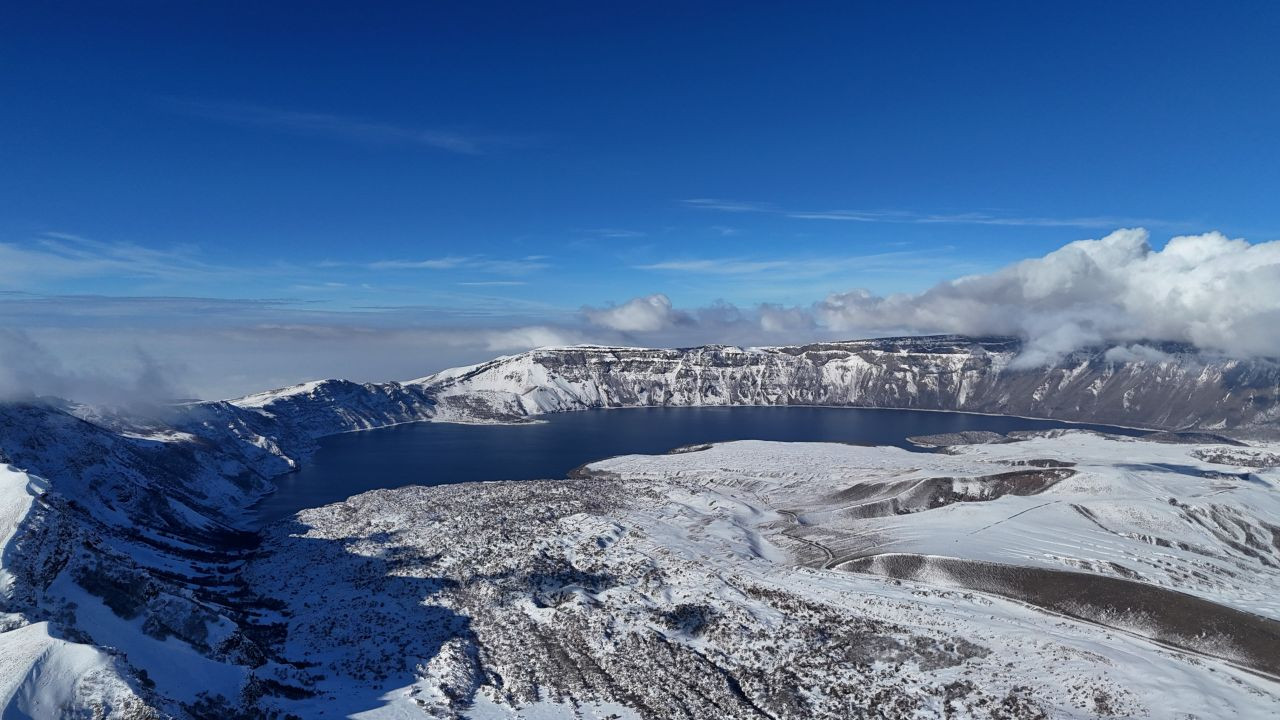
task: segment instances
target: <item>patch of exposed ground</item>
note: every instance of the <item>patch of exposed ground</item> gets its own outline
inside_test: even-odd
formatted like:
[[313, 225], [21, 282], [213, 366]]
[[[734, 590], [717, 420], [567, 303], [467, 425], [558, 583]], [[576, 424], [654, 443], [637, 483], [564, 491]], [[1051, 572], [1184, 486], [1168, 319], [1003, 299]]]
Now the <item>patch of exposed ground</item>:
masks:
[[1094, 574], [1005, 565], [957, 558], [899, 554], [886, 554], [844, 561], [832, 566], [840, 569], [945, 585], [1000, 595], [1063, 614], [1155, 639], [1171, 646], [1236, 662], [1246, 667], [1280, 678], [1280, 622], [1182, 593], [1139, 582]]

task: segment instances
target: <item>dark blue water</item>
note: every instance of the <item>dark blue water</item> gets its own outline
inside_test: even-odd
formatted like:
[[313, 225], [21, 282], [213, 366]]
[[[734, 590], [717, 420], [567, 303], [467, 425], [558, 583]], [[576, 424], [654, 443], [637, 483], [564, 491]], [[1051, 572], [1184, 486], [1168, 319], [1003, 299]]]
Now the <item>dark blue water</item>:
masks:
[[840, 442], [871, 445], [891, 445], [915, 450], [905, 439], [911, 436], [970, 430], [1008, 431], [1077, 427], [1131, 434], [1138, 432], [1106, 427], [1010, 417], [924, 411], [799, 407], [738, 407], [730, 408], [646, 408], [573, 412], [545, 416], [546, 423], [510, 426], [487, 426], [419, 423], [323, 438], [318, 453], [300, 471], [277, 479], [278, 491], [258, 505], [259, 517], [265, 521], [282, 518], [302, 509], [328, 504], [371, 489], [477, 481], [561, 478], [581, 464], [617, 455], [661, 453], [683, 445], [745, 439]]

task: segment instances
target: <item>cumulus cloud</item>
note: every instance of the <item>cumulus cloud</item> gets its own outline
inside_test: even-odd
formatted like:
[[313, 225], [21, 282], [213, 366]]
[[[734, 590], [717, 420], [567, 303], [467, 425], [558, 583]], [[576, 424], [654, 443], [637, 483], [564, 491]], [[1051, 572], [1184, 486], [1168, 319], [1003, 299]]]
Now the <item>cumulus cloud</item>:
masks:
[[1014, 335], [1027, 339], [1023, 363], [1044, 363], [1083, 346], [1110, 343], [1121, 344], [1152, 340], [1184, 342], [1234, 356], [1280, 356], [1280, 241], [1254, 244], [1217, 233], [1175, 237], [1161, 250], [1154, 250], [1144, 229], [1125, 229], [1099, 239], [1074, 242], [1043, 257], [1026, 260], [988, 274], [965, 277], [942, 283], [922, 293], [876, 296], [861, 290], [829, 296], [815, 307], [816, 320], [833, 329], [850, 332], [945, 332]]
[[690, 323], [690, 317], [685, 313], [674, 309], [671, 300], [664, 294], [654, 294], [646, 296], [634, 298], [620, 305], [604, 308], [583, 308], [583, 314], [590, 323], [607, 329], [630, 333], [650, 333], [668, 329], [677, 325], [686, 325]]
[[770, 333], [808, 333], [818, 328], [812, 313], [805, 309], [793, 307], [790, 308], [774, 304], [762, 304], [757, 308], [758, 324], [762, 331]]
[[831, 331], [816, 324], [812, 308], [792, 307], [771, 304], [743, 307], [720, 301], [701, 307], [682, 309], [674, 307], [668, 296], [658, 294], [634, 298], [621, 304], [602, 308], [584, 307], [581, 314], [585, 325], [577, 335], [584, 342], [618, 345], [682, 347], [706, 344], [763, 345], [830, 339]]

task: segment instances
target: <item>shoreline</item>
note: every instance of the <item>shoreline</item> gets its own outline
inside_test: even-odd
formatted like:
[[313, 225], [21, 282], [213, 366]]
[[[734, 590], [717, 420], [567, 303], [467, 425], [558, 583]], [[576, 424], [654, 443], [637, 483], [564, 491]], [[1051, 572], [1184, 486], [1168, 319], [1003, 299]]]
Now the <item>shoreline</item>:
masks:
[[[326, 438], [412, 425], [431, 424], [488, 427], [513, 427], [541, 425], [553, 422], [550, 416], [572, 413], [606, 410], [697, 410], [720, 409], [728, 412], [749, 408], [777, 409], [798, 408], [825, 410], [867, 410], [967, 415], [977, 417], [1006, 418], [1064, 425], [1066, 430], [1081, 430], [1104, 433], [1110, 430], [1147, 433], [1170, 432], [1147, 428], [1015, 415], [936, 409], [806, 404], [634, 405], [572, 408], [525, 416], [523, 421], [475, 421], [429, 418], [396, 422], [374, 427], [358, 428], [319, 436], [314, 439], [318, 444]], [[284, 518], [263, 521], [259, 519], [257, 507], [277, 493], [276, 479], [297, 473], [313, 459], [310, 455], [299, 459], [292, 470], [272, 477], [273, 489], [244, 508], [242, 516], [249, 524], [250, 531], [255, 533]], [[882, 443], [861, 443], [850, 441], [793, 440], [780, 442], [829, 442], [870, 447], [889, 446]], [[916, 445], [910, 452], [935, 452], [936, 449]], [[579, 467], [609, 459], [602, 457], [585, 461]], [[512, 480], [497, 479], [490, 482], [511, 482]], [[1123, 437], [1142, 437], [1125, 433]], [[331, 503], [323, 503], [312, 507], [321, 507]], [[419, 483], [408, 483], [402, 487]], [[903, 441], [909, 443], [905, 435]]]

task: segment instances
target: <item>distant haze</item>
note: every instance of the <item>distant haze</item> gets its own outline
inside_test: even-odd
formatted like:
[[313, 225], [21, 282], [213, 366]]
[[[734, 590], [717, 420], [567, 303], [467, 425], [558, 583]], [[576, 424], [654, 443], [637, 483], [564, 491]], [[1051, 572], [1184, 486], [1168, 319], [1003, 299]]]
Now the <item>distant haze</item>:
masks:
[[1176, 237], [1156, 251], [1145, 229], [1118, 230], [1099, 239], [1074, 242], [1043, 257], [1022, 261], [989, 273], [956, 278], [921, 292], [881, 296], [862, 289], [832, 294], [809, 305], [736, 305], [725, 302], [681, 309], [661, 292], [563, 314], [475, 317], [397, 309], [319, 313], [284, 301], [234, 301], [182, 297], [154, 298], [0, 295], [0, 318], [9, 329], [0, 333], [0, 392], [7, 396], [49, 394], [97, 402], [149, 401], [188, 396], [218, 399], [316, 378], [341, 377], [363, 381], [413, 378], [448, 367], [540, 346], [585, 343], [643, 346], [686, 346], [702, 344], [772, 345], [895, 334], [947, 333], [1018, 336], [1028, 342], [1019, 362], [1028, 366], [1052, 363], [1075, 348], [1109, 345], [1111, 360], [1159, 358], [1159, 351], [1141, 343], [1153, 341], [1184, 341], [1212, 353], [1239, 357], [1280, 356], [1280, 242], [1254, 243], [1216, 233]]

